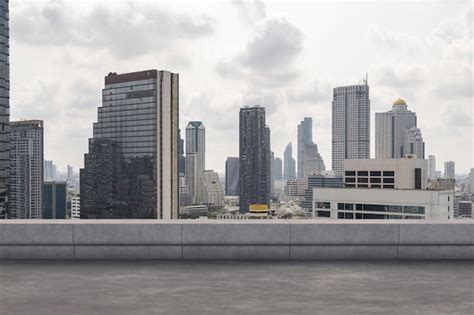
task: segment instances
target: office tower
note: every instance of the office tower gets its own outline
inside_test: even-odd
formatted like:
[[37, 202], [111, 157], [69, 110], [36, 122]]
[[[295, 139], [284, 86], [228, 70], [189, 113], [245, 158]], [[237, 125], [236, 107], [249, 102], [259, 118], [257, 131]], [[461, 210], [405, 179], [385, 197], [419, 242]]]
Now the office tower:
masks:
[[284, 176], [283, 176], [285, 180], [291, 179], [295, 179], [296, 177], [296, 165], [295, 161], [292, 156], [292, 143], [290, 142], [286, 147], [284, 151], [284, 168], [283, 173], [284, 171]]
[[471, 168], [469, 175], [469, 193], [474, 195], [474, 168]]
[[431, 179], [435, 179], [436, 177], [436, 159], [434, 155], [429, 155], [428, 158], [428, 178]]
[[9, 0], [0, 0], [0, 29], [2, 30], [0, 33], [0, 54], [3, 58], [0, 58], [0, 88], [1, 92], [0, 97], [0, 219], [5, 218], [6, 214], [8, 200], [9, 158], [10, 160], [9, 151], [9, 97], [10, 85], [9, 62]]
[[179, 134], [179, 144], [178, 153], [179, 157], [178, 164], [178, 168], [180, 176], [185, 174], [185, 165], [184, 146], [184, 141], [181, 137], [181, 131], [180, 128], [178, 132]]
[[275, 158], [274, 170], [275, 174], [275, 180], [282, 180], [283, 178], [283, 163], [281, 159], [281, 158], [276, 157], [278, 158]]
[[68, 164], [67, 167], [67, 180], [73, 180], [74, 176], [73, 166], [72, 168], [72, 166]]
[[67, 219], [67, 193], [66, 182], [62, 181], [55, 181], [53, 182], [44, 182], [43, 187], [43, 200], [42, 219]]
[[225, 192], [227, 196], [238, 196], [239, 194], [239, 158], [237, 157], [228, 157], [226, 161], [225, 168]]
[[10, 122], [10, 166], [9, 195], [8, 218], [17, 219], [41, 219], [42, 205], [43, 165], [43, 121], [39, 120], [25, 120], [25, 121]]
[[326, 170], [324, 161], [323, 161], [322, 157], [319, 152], [316, 144], [312, 143], [306, 145], [304, 151], [303, 178], [308, 178], [308, 176], [313, 175], [323, 174]]
[[370, 158], [370, 110], [369, 87], [366, 79], [364, 83], [365, 84], [339, 87], [335, 88], [333, 92], [332, 111], [332, 169], [337, 176], [342, 176], [343, 172], [343, 161], [346, 159], [366, 159]]
[[202, 183], [202, 203], [210, 208], [210, 209], [215, 208], [219, 208], [224, 206], [224, 193], [222, 185], [220, 181], [217, 173], [211, 170], [204, 170], [201, 177]]
[[271, 151], [271, 155], [270, 172], [270, 196], [273, 197], [274, 195], [274, 191], [275, 173], [275, 160], [274, 153], [275, 152]]
[[269, 205], [270, 197], [270, 166], [271, 162], [270, 141], [270, 129], [266, 126], [265, 119], [265, 108], [260, 106], [254, 106], [252, 107], [244, 107], [240, 109], [239, 130], [239, 158], [240, 164], [239, 168], [240, 190], [240, 213], [248, 212], [250, 204], [264, 204]]
[[189, 194], [192, 199], [194, 204], [200, 204], [202, 201], [202, 181], [201, 177], [203, 172], [205, 169], [205, 128], [201, 121], [190, 121], [186, 128], [186, 140], [185, 144], [186, 152], [186, 169], [185, 173]]
[[422, 135], [420, 130], [417, 126], [417, 120], [416, 113], [408, 110], [406, 102], [403, 99], [399, 98], [394, 101], [391, 111], [379, 113], [375, 113], [375, 157], [378, 159], [401, 158], [407, 154], [415, 155], [417, 158], [424, 159], [424, 144]]
[[98, 110], [98, 122], [94, 124], [93, 138], [89, 139], [89, 153], [85, 155], [84, 167], [80, 173], [81, 218], [150, 218], [167, 219], [178, 218], [179, 186], [178, 161], [178, 139], [179, 75], [166, 71], [149, 70], [123, 74], [110, 73], [105, 78], [105, 87], [103, 91], [103, 104]]
[[305, 159], [306, 153], [305, 155], [306, 146], [313, 144], [312, 137], [312, 118], [307, 117], [298, 125], [297, 144], [297, 178], [300, 179], [305, 177]]
[[455, 162], [453, 161], [446, 161], [444, 165], [444, 178], [447, 179], [455, 179]]

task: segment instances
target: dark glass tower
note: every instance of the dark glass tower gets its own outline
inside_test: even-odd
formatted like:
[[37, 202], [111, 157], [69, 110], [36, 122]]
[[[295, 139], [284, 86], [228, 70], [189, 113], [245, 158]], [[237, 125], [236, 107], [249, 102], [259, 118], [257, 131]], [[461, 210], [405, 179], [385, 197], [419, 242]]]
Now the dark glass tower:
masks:
[[7, 209], [8, 199], [9, 160], [9, 92], [10, 88], [9, 69], [9, 0], [0, 0], [0, 218], [5, 218]]
[[270, 130], [265, 121], [265, 108], [260, 106], [255, 106], [241, 108], [240, 113], [239, 156], [240, 203], [240, 213], [248, 212], [250, 204], [265, 204], [269, 205], [270, 201], [271, 185], [271, 161], [270, 138]]

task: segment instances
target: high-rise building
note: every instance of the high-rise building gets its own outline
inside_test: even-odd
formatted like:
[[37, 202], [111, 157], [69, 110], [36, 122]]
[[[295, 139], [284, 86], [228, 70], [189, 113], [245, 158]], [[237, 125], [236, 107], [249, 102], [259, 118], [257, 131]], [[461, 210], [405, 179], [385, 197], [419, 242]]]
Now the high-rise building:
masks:
[[239, 157], [228, 157], [226, 161], [225, 168], [225, 194], [228, 196], [239, 196]]
[[70, 211], [71, 219], [80, 219], [80, 195], [77, 193], [73, 193], [69, 195], [68, 198], [70, 198]]
[[72, 166], [68, 164], [67, 167], [67, 180], [72, 180], [74, 177], [74, 171]]
[[5, 218], [8, 200], [9, 158], [10, 160], [9, 151], [9, 100], [10, 82], [9, 59], [9, 0], [0, 0], [0, 29], [2, 30], [0, 33], [0, 92], [1, 90], [0, 97], [0, 219]]
[[285, 180], [294, 179], [296, 178], [296, 163], [293, 157], [292, 156], [292, 143], [290, 142], [286, 147], [284, 151], [284, 171], [283, 169], [284, 174], [283, 176]]
[[53, 182], [44, 182], [43, 187], [43, 200], [42, 219], [67, 219], [67, 186], [66, 182], [62, 181], [55, 181]]
[[444, 178], [447, 179], [455, 179], [455, 162], [453, 161], [446, 161], [444, 165]]
[[220, 181], [217, 173], [211, 170], [204, 170], [201, 177], [202, 185], [202, 203], [210, 208], [218, 208], [224, 206], [224, 193], [222, 185]]
[[84, 167], [80, 174], [81, 218], [150, 218], [167, 219], [178, 218], [179, 199], [178, 146], [179, 75], [167, 71], [148, 70], [123, 74], [110, 73], [105, 78], [105, 87], [102, 94], [103, 104], [98, 110], [98, 122], [94, 124], [93, 138], [89, 140], [89, 153], [85, 155]]
[[270, 167], [271, 163], [270, 136], [270, 130], [265, 121], [265, 108], [260, 106], [255, 106], [251, 107], [244, 107], [240, 109], [239, 144], [239, 157], [240, 165], [239, 169], [240, 189], [240, 213], [248, 212], [250, 204], [264, 204], [269, 205], [270, 201], [270, 188], [271, 174]]
[[420, 130], [417, 126], [417, 120], [416, 113], [408, 110], [405, 100], [399, 98], [394, 101], [391, 111], [379, 113], [375, 113], [375, 158], [380, 159], [401, 158], [408, 154], [414, 155], [420, 159], [424, 159], [424, 153], [425, 149], [422, 135]]
[[471, 168], [469, 175], [469, 193], [474, 195], [474, 168]]
[[10, 166], [9, 195], [8, 218], [17, 219], [42, 219], [42, 213], [43, 157], [43, 121], [39, 120], [25, 120], [25, 121], [10, 122]]
[[185, 170], [186, 183], [188, 187], [189, 195], [195, 204], [200, 204], [202, 201], [202, 174], [205, 169], [205, 128], [201, 121], [190, 121], [186, 128], [186, 140], [185, 144], [186, 152], [186, 172]]
[[313, 144], [312, 137], [312, 118], [305, 117], [303, 121], [298, 125], [297, 144], [297, 179], [301, 179], [305, 177], [305, 168], [306, 146]]
[[278, 158], [275, 158], [274, 170], [275, 174], [275, 180], [282, 180], [283, 178], [283, 163], [281, 159], [281, 158], [276, 157]]
[[365, 84], [339, 87], [335, 88], [333, 92], [332, 111], [332, 169], [337, 177], [343, 175], [343, 163], [345, 159], [366, 159], [370, 158], [370, 110], [369, 87], [366, 79], [364, 83]]
[[313, 143], [307, 144], [304, 151], [303, 178], [307, 178], [311, 175], [319, 175], [324, 173], [326, 169], [325, 164], [320, 153], [319, 153], [317, 145]]
[[436, 159], [434, 155], [429, 155], [428, 158], [428, 179], [435, 179], [436, 177]]
[[181, 137], [181, 130], [179, 130], [179, 144], [178, 153], [179, 157], [178, 164], [178, 168], [180, 176], [184, 176], [185, 172], [185, 165], [184, 146], [184, 141]]

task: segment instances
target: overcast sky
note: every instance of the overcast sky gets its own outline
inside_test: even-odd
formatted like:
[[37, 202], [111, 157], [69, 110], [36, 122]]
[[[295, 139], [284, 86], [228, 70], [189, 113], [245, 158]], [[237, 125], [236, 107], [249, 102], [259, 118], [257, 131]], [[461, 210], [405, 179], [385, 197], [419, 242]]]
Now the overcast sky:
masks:
[[409, 109], [416, 112], [426, 145], [426, 155], [436, 154], [438, 170], [443, 170], [445, 160], [455, 160], [457, 174], [466, 174], [473, 165], [473, 10], [471, 1], [416, 2], [365, 2], [225, 1], [166, 2], [160, 1], [34, 1], [10, 0], [11, 56], [11, 119], [41, 119], [45, 121], [45, 158], [54, 160], [62, 171], [70, 163], [76, 170], [83, 165], [83, 159], [101, 101], [104, 76], [109, 72], [122, 73], [150, 69], [167, 70], [180, 73], [180, 125], [183, 129], [189, 120], [202, 120], [206, 128], [207, 144], [207, 168], [223, 173], [226, 156], [238, 156], [238, 113], [241, 106], [259, 104], [267, 109], [267, 122], [271, 129], [272, 150], [281, 158], [287, 142], [293, 142], [295, 159], [297, 124], [305, 117], [313, 117], [313, 139], [318, 145], [327, 166], [331, 167], [331, 103], [333, 86], [356, 84], [368, 73], [370, 89], [372, 130], [372, 158], [374, 154], [374, 113], [389, 110], [397, 97], [406, 99]]

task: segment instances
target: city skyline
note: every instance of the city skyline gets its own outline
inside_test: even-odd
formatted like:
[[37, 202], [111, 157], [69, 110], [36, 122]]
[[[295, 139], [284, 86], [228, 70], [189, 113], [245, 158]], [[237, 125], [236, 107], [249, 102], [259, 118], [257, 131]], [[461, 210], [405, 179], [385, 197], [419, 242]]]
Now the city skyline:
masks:
[[[10, 7], [12, 73], [11, 119], [43, 119], [45, 123], [45, 158], [54, 161], [62, 171], [70, 163], [76, 170], [83, 166], [83, 153], [87, 152], [87, 140], [92, 134], [91, 126], [100, 102], [101, 78], [110, 71], [123, 72], [158, 68], [180, 73], [180, 126], [183, 131], [188, 121], [201, 120], [207, 127], [209, 167], [223, 176], [226, 156], [238, 156], [238, 111], [241, 106], [261, 104], [267, 108], [267, 122], [272, 130], [272, 151], [280, 158], [287, 142], [296, 143], [298, 122], [305, 117], [313, 117], [314, 131], [320, 152], [327, 165], [331, 165], [331, 100], [333, 87], [358, 83], [358, 79], [368, 72], [371, 92], [371, 156], [374, 157], [374, 112], [386, 111], [397, 97], [403, 98], [416, 113], [427, 147], [426, 156], [435, 154], [439, 162], [454, 160], [459, 174], [467, 173], [471, 166], [472, 154], [465, 154], [467, 148], [471, 148], [472, 120], [470, 110], [472, 71], [469, 56], [472, 34], [468, 33], [469, 10], [467, 4], [461, 2], [449, 5], [424, 3], [348, 4], [348, 10], [355, 10], [361, 14], [356, 20], [350, 16], [344, 16], [351, 29], [330, 30], [333, 37], [344, 32], [360, 31], [360, 44], [355, 45], [348, 35], [345, 42], [355, 48], [349, 59], [357, 58], [357, 66], [340, 60], [348, 54], [339, 50], [321, 27], [331, 22], [327, 18], [309, 18], [305, 11], [312, 11], [316, 17], [323, 15], [336, 17], [340, 6], [326, 3], [302, 4], [288, 7], [269, 2], [240, 2], [220, 4], [222, 13], [216, 17], [215, 4], [206, 2], [202, 5], [175, 3], [164, 8], [147, 4], [112, 4], [99, 6], [93, 3], [38, 2], [34, 4], [16, 0]], [[125, 41], [150, 22], [157, 29], [161, 22], [152, 21], [147, 11], [176, 17], [176, 30], [164, 38], [171, 44], [157, 47], [145, 37], [134, 38], [133, 46], [144, 47], [140, 52]], [[128, 16], [123, 13], [127, 8], [136, 12], [136, 25], [123, 34], [123, 39], [98, 40], [113, 30], [111, 26]], [[198, 45], [203, 51], [192, 56], [175, 48], [176, 43]], [[45, 51], [38, 52], [43, 64], [29, 64], [31, 45], [41, 45]], [[397, 12], [403, 12], [405, 22], [399, 25], [387, 24], [387, 11], [395, 16]], [[83, 37], [93, 26], [102, 27], [104, 34], [85, 42]], [[79, 8], [78, 16], [87, 19], [91, 25], [83, 30], [74, 26], [78, 18], [72, 15]], [[270, 58], [261, 58], [269, 47], [285, 49]], [[424, 22], [416, 29], [412, 28], [422, 10], [425, 14]], [[100, 16], [110, 16], [110, 25], [97, 25]], [[222, 52], [210, 59], [205, 53], [217, 49]], [[274, 72], [266, 68], [279, 64], [281, 72]], [[402, 48], [391, 52], [390, 47], [403, 44]], [[25, 80], [32, 83], [27, 85], [14, 84]], [[54, 28], [55, 23], [63, 23], [64, 28]], [[68, 69], [68, 76], [62, 78], [63, 69]], [[42, 38], [52, 38], [48, 43], [41, 42]], [[90, 56], [87, 60], [81, 57], [82, 52]], [[71, 27], [79, 34], [70, 34]]]

